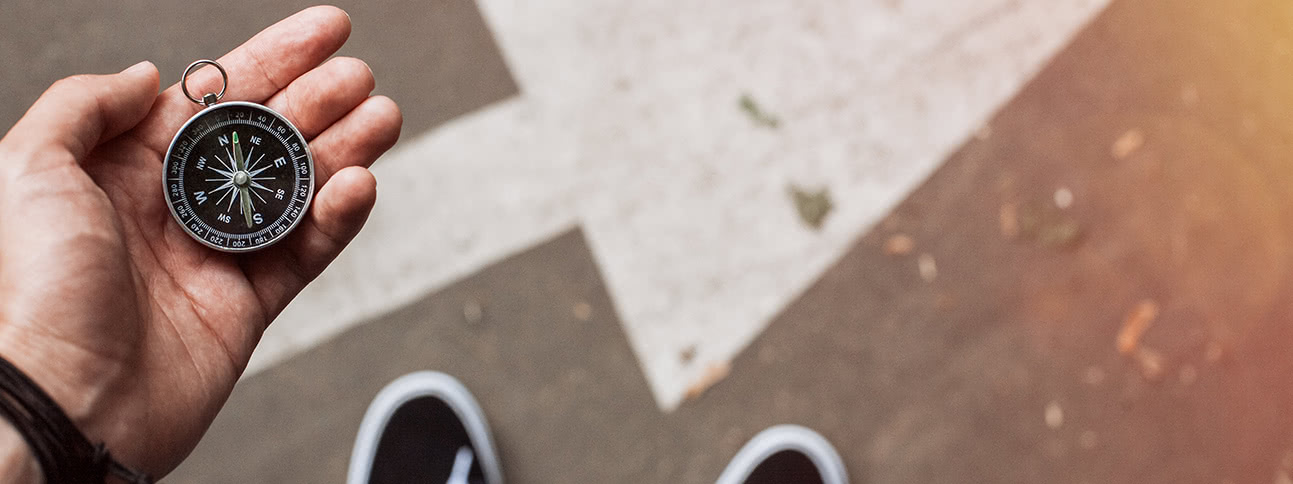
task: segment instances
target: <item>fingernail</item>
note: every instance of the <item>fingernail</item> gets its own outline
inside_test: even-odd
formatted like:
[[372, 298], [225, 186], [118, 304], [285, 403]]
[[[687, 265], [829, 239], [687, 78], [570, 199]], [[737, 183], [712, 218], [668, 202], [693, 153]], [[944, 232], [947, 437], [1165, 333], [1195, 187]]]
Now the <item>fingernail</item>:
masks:
[[138, 74], [147, 71], [152, 62], [144, 60], [122, 71], [121, 74]]

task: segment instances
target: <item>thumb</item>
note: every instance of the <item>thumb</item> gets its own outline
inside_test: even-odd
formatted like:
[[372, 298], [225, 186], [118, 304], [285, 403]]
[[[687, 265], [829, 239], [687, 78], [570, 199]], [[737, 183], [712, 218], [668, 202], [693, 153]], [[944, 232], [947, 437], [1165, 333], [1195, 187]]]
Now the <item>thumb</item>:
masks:
[[158, 93], [159, 73], [151, 62], [143, 61], [117, 74], [105, 75], [77, 75], [57, 81], [43, 94], [5, 137], [4, 142], [21, 144], [28, 148], [56, 147], [66, 149], [77, 160], [82, 160], [95, 147], [135, 126], [149, 111]]

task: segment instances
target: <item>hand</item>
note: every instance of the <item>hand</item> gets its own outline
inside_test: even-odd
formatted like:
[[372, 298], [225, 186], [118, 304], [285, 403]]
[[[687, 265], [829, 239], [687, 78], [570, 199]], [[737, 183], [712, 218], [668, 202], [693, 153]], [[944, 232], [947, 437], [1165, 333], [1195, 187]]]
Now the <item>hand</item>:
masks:
[[[161, 191], [162, 157], [179, 126], [200, 109], [173, 86], [158, 94], [158, 71], [144, 62], [115, 75], [71, 77], [54, 84], [0, 142], [0, 353], [38, 382], [76, 422], [92, 442], [104, 441], [119, 461], [159, 477], [170, 471], [192, 450], [232, 390], [265, 328], [297, 293], [329, 264], [361, 228], [376, 199], [376, 180], [366, 168], [398, 139], [401, 112], [389, 98], [369, 96], [375, 82], [367, 65], [353, 58], [326, 59], [344, 43], [350, 31], [349, 16], [334, 7], [315, 7], [273, 25], [219, 60], [230, 76], [225, 100], [258, 101], [287, 116], [305, 135], [316, 158], [316, 194], [307, 218], [283, 243], [246, 256], [215, 252], [188, 237], [171, 217]], [[189, 87], [197, 92], [217, 92], [220, 78], [212, 68], [191, 75]]]

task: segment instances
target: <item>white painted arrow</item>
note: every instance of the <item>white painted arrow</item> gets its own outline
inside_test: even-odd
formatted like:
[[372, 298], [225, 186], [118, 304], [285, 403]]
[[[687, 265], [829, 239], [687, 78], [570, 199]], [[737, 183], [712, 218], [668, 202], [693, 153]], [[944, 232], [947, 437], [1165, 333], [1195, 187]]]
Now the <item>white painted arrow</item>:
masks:
[[[363, 235], [270, 329], [251, 367], [256, 370], [377, 313], [392, 309], [577, 224], [584, 228], [625, 327], [662, 409], [671, 409], [708, 364], [729, 360], [871, 225], [881, 218], [1027, 81], [1107, 0], [941, 0], [797, 1], [480, 0], [482, 9], [521, 87], [523, 95], [466, 116], [405, 143], [376, 167], [381, 199]], [[820, 232], [804, 228], [786, 194], [788, 183], [828, 186], [837, 207]], [[756, 126], [736, 105], [746, 92], [781, 119], [779, 130]], [[677, 355], [693, 345], [698, 356], [686, 365]]]

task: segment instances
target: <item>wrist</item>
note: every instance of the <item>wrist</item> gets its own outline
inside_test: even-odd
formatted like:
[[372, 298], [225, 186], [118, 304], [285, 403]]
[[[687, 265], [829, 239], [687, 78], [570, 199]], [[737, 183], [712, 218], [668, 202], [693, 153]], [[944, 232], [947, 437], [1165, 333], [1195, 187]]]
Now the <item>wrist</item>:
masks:
[[58, 340], [31, 334], [15, 335], [12, 327], [0, 327], [0, 356], [6, 359], [29, 378], [58, 405], [59, 409], [86, 435], [99, 441], [114, 437], [120, 430], [106, 414], [110, 412], [111, 396], [104, 384], [116, 380], [118, 365], [105, 361], [74, 346]]
[[43, 477], [35, 458], [31, 453], [27, 443], [8, 420], [0, 419], [0, 482], [18, 484], [39, 484], [43, 482]]

